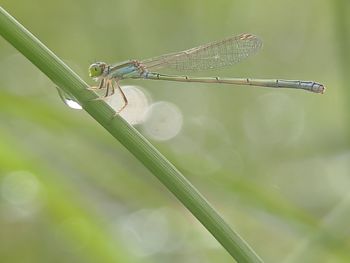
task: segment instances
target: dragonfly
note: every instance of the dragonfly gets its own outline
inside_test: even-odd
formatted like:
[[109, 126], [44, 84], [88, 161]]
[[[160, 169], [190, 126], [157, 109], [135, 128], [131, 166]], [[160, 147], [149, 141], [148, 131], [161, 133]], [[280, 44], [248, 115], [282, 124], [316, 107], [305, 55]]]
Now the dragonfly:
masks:
[[262, 48], [262, 42], [256, 35], [246, 33], [242, 34], [206, 44], [183, 51], [171, 53], [148, 59], [142, 60], [130, 60], [115, 64], [108, 64], [104, 62], [96, 62], [90, 65], [89, 70], [89, 76], [99, 82], [98, 86], [90, 88], [94, 90], [101, 89], [107, 90], [101, 99], [114, 95], [116, 89], [119, 91], [123, 100], [123, 105], [117, 112], [118, 115], [128, 104], [127, 98], [121, 88], [119, 82], [124, 79], [137, 79], [158, 80], [184, 82], [215, 83], [225, 84], [244, 85], [259, 87], [300, 89], [316, 93], [324, 94], [325, 86], [319, 83], [311, 81], [276, 79], [234, 78], [210, 77], [192, 77], [185, 75], [174, 75], [162, 74], [157, 71], [161, 70], [172, 70], [176, 72], [192, 72], [222, 68], [234, 65], [254, 54]]

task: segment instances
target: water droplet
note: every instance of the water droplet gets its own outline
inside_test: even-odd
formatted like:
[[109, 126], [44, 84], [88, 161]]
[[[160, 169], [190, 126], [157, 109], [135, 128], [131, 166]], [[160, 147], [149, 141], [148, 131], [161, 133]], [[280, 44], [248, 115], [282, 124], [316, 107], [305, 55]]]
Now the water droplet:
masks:
[[64, 103], [65, 104], [69, 107], [73, 109], [81, 110], [82, 108], [81, 106], [76, 100], [73, 96], [65, 92], [60, 88], [56, 86], [56, 88], [61, 99]]

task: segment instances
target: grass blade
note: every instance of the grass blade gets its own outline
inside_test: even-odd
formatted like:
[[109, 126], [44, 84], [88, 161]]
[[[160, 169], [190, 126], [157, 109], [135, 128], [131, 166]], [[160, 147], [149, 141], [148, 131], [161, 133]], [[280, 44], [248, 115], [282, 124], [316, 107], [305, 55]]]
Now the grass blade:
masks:
[[212, 234], [235, 259], [239, 262], [245, 263], [262, 262], [262, 261], [243, 239], [235, 232], [227, 224], [205, 199], [181, 173], [149, 142], [135, 129], [119, 116], [114, 117], [114, 112], [107, 104], [102, 101], [92, 101], [98, 96], [93, 92], [87, 90], [88, 85], [75, 73], [66, 65], [51, 51], [0, 6], [0, 34], [44, 73], [57, 85], [66, 92], [73, 95], [87, 112], [121, 143], [161, 181], [189, 210]]

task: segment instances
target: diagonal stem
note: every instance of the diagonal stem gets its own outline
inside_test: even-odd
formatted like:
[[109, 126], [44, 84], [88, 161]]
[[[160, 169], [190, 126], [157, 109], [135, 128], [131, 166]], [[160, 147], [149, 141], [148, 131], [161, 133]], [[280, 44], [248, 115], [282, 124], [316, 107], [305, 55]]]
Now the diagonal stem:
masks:
[[182, 174], [149, 142], [135, 129], [120, 117], [115, 115], [114, 111], [102, 100], [93, 100], [98, 97], [95, 93], [87, 89], [89, 86], [51, 51], [0, 6], [0, 34], [12, 45], [52, 80], [57, 85], [66, 92], [73, 95], [86, 111], [123, 145], [159, 179], [169, 191], [171, 191], [223, 246], [232, 256], [237, 262], [248, 263], [263, 262], [241, 237], [228, 226], [228, 225], [206, 200]]

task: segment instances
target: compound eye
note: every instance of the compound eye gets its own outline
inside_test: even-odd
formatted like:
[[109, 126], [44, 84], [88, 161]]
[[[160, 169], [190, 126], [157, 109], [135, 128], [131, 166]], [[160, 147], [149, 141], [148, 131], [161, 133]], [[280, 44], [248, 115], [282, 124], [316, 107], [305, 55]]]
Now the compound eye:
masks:
[[96, 79], [100, 77], [104, 74], [104, 70], [106, 69], [107, 64], [103, 62], [96, 62], [92, 64], [91, 64], [89, 68], [89, 76]]

